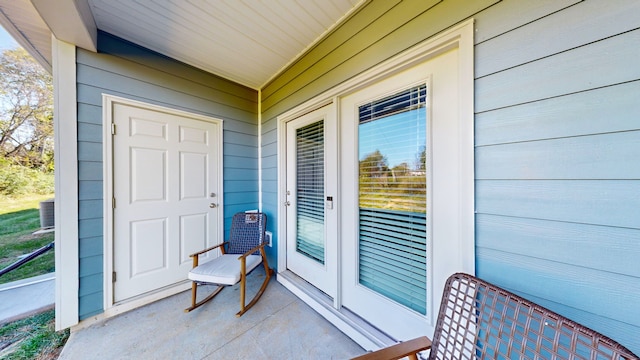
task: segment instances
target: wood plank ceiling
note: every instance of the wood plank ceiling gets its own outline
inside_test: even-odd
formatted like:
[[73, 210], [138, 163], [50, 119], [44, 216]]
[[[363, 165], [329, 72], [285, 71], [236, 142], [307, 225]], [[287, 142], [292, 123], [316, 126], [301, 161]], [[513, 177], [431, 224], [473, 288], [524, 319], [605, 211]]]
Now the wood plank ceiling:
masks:
[[188, 64], [256, 89], [262, 88], [265, 84], [333, 28], [338, 23], [361, 5], [365, 0], [145, 0], [138, 1], [123, 0], [88, 0], [98, 29], [102, 30]]

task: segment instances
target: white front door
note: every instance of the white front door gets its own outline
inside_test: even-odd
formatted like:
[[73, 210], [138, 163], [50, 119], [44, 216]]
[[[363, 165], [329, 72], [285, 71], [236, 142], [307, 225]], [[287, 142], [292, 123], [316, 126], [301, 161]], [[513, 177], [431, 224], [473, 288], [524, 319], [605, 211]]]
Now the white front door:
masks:
[[220, 157], [221, 125], [165, 112], [146, 109], [138, 106], [114, 103], [112, 113], [116, 131], [113, 137], [113, 192], [114, 196], [113, 225], [113, 266], [115, 281], [113, 285], [113, 303], [119, 302], [185, 281], [192, 264], [189, 254], [219, 242], [219, 200], [221, 188], [220, 179]]
[[455, 220], [458, 216], [460, 135], [458, 117], [459, 90], [456, 79], [458, 68], [457, 50], [451, 50], [427, 61], [346, 96], [340, 99], [341, 145], [341, 214], [342, 305], [394, 338], [404, 340], [432, 332], [432, 318], [439, 305], [439, 297], [446, 278], [457, 268], [460, 249], [456, 247], [459, 227]]
[[333, 105], [328, 105], [300, 117], [287, 123], [286, 128], [287, 153], [286, 164], [287, 168], [286, 187], [286, 215], [287, 269], [297, 274], [331, 297], [335, 297], [337, 289], [336, 275], [337, 271], [337, 212], [335, 208], [336, 194], [337, 153], [336, 144], [336, 123]]

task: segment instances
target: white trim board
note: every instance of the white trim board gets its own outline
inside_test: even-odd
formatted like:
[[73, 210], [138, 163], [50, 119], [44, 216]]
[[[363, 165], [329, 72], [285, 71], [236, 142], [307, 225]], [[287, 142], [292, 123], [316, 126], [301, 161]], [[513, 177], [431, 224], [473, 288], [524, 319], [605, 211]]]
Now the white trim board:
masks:
[[78, 182], [77, 123], [76, 64], [76, 46], [58, 40], [52, 36], [54, 99], [54, 140], [56, 169], [55, 174], [55, 246], [56, 290], [55, 298], [56, 330], [60, 330], [78, 324], [79, 298], [78, 300], [79, 284], [78, 204]]

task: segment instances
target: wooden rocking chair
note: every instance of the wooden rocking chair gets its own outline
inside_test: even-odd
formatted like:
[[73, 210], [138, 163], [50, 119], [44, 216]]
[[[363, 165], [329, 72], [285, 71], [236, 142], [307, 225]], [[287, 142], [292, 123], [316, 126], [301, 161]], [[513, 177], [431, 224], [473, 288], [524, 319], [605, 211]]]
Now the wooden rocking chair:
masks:
[[[266, 215], [262, 213], [247, 213], [241, 212], [233, 216], [229, 239], [225, 242], [190, 255], [193, 259], [193, 268], [188, 275], [188, 279], [192, 280], [192, 305], [184, 311], [189, 312], [209, 301], [219, 293], [224, 286], [234, 285], [240, 281], [240, 311], [236, 314], [237, 318], [242, 315], [257, 302], [264, 292], [274, 271], [269, 268], [264, 248], [267, 244], [265, 241]], [[259, 291], [249, 303], [245, 305], [246, 278], [248, 273], [257, 267], [261, 262], [264, 266], [266, 277]], [[200, 301], [196, 302], [198, 284], [217, 284], [218, 286], [212, 293]], [[223, 255], [199, 265], [199, 255], [218, 248], [220, 249]]]

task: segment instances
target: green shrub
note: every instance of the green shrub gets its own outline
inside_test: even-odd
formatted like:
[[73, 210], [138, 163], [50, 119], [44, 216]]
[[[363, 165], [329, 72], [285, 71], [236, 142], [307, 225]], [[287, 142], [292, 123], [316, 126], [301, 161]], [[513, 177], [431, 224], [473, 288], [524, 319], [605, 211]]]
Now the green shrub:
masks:
[[35, 194], [48, 194], [53, 193], [55, 189], [54, 180], [54, 173], [45, 173], [35, 170], [31, 170], [33, 174], [31, 185], [31, 189], [28, 193]]
[[0, 162], [0, 195], [15, 196], [27, 194], [48, 194], [54, 192], [54, 175], [45, 173], [32, 169], [23, 166], [7, 164], [7, 162]]

